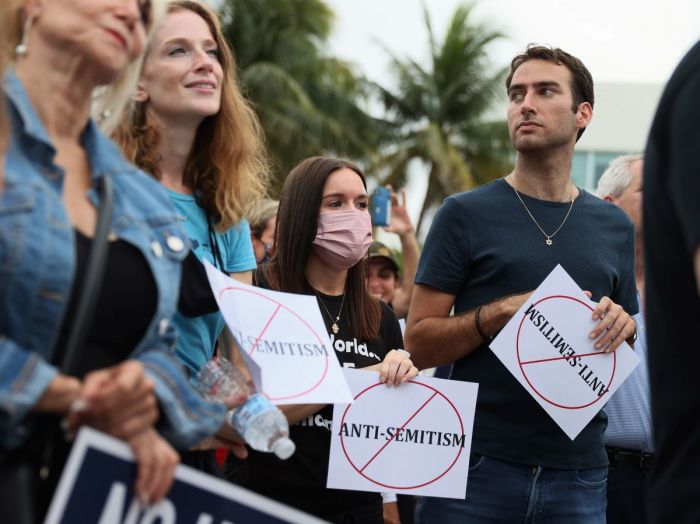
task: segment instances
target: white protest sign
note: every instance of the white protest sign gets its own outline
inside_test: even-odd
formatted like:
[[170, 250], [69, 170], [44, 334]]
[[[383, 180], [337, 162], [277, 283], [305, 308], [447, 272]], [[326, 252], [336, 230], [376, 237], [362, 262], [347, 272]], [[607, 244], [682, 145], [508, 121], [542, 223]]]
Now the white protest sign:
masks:
[[242, 351], [247, 353], [261, 368], [262, 380], [262, 391], [276, 404], [289, 404], [351, 402], [351, 395], [337, 358], [334, 353], [315, 297], [273, 291], [259, 288], [241, 283], [220, 272], [210, 264], [205, 262], [207, 275], [219, 307], [230, 330]]
[[463, 499], [465, 494], [478, 385], [474, 383], [417, 377], [397, 387], [389, 387], [379, 382], [379, 372], [345, 369], [345, 373], [354, 395], [354, 401], [351, 405], [335, 404], [334, 411], [327, 487], [366, 491], [402, 493]]
[[639, 358], [628, 344], [624, 343], [612, 354], [594, 348], [595, 341], [589, 338], [589, 334], [599, 322], [591, 319], [595, 305], [583, 292], [561, 266], [557, 265], [492, 342], [490, 348], [508, 369], [573, 441], [639, 363]]

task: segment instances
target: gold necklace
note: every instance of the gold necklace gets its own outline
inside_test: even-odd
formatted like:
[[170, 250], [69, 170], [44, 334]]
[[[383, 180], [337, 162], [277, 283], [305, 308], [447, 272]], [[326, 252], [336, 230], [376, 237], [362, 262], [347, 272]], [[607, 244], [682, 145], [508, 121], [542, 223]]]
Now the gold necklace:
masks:
[[543, 229], [534, 217], [520, 196], [519, 193], [515, 187], [511, 185], [518, 199], [532, 220], [545, 237], [545, 242], [547, 246], [551, 246], [553, 243], [552, 239], [561, 229], [567, 220], [573, 207], [574, 199], [572, 193], [571, 199], [570, 206], [563, 220], [554, 232], [548, 235]]
[[339, 328], [338, 323], [342, 310], [344, 303], [345, 294], [343, 294], [340, 308], [339, 309], [338, 314], [333, 321], [333, 316], [332, 316], [321, 298], [315, 290], [314, 290], [321, 305], [326, 312], [332, 323], [331, 329], [335, 335], [339, 332]]

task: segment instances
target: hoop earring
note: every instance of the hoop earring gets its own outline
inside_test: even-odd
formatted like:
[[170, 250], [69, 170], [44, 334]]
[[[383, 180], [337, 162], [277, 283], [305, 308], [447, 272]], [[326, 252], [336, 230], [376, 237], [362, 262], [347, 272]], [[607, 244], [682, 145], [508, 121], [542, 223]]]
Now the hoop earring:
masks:
[[26, 19], [23, 28], [22, 37], [20, 43], [16, 46], [15, 50], [15, 54], [18, 59], [26, 55], [28, 51], [28, 47], [29, 33], [34, 21], [34, 15], [29, 15]]

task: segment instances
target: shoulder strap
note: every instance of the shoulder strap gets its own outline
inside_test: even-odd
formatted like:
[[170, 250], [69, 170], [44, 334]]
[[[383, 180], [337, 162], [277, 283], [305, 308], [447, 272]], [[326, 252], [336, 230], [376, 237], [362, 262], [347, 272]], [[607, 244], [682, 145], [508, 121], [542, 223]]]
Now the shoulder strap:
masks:
[[108, 238], [112, 220], [112, 203], [113, 197], [112, 182], [109, 176], [103, 176], [98, 179], [97, 186], [97, 191], [100, 196], [100, 206], [95, 233], [91, 243], [85, 276], [75, 312], [73, 324], [71, 328], [60, 367], [63, 373], [70, 375], [75, 373], [80, 349], [93, 319], [99, 290], [103, 281], [106, 265]]
[[210, 216], [206, 209], [204, 209], [207, 221], [209, 239], [215, 263], [214, 264], [216, 267], [218, 264], [218, 269], [223, 272], [226, 272], [226, 270], [222, 257], [215, 231], [212, 225]]

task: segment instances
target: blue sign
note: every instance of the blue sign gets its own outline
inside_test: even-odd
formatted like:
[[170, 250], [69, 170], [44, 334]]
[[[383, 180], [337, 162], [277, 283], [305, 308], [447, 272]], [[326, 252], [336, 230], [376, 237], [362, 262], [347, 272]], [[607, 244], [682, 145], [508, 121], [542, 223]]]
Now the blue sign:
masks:
[[178, 466], [173, 485], [166, 499], [152, 506], [143, 507], [134, 496], [133, 487], [135, 480], [136, 468], [130, 449], [123, 442], [88, 428], [83, 428], [80, 432], [72, 450], [47, 516], [45, 524], [74, 523], [123, 524], [239, 524], [246, 523], [265, 524], [290, 523], [313, 524], [323, 522], [316, 518], [274, 501], [186, 466]]

